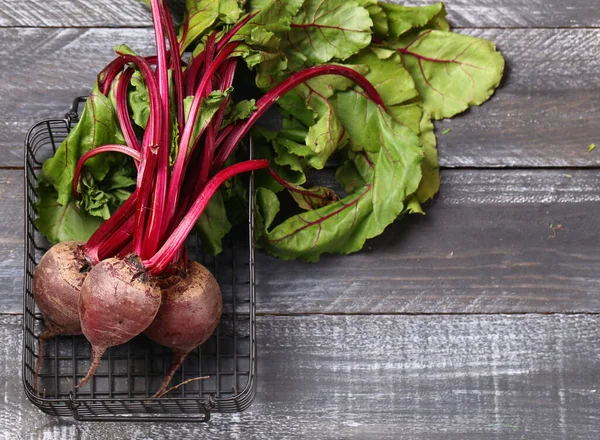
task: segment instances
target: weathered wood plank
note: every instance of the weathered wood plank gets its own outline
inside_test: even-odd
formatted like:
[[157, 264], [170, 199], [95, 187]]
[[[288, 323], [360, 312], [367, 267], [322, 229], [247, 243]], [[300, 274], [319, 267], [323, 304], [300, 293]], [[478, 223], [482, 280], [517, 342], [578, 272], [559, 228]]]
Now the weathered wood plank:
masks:
[[[505, 54], [509, 68], [504, 85], [490, 102], [458, 118], [439, 124], [440, 129], [452, 128], [452, 133], [439, 137], [441, 164], [448, 167], [465, 166], [600, 166], [600, 154], [588, 154], [587, 147], [590, 143], [600, 143], [600, 124], [596, 123], [600, 110], [600, 102], [594, 97], [600, 95], [600, 30], [557, 29], [553, 30], [495, 30], [469, 30], [468, 33], [495, 40]], [[112, 59], [112, 46], [124, 42], [142, 53], [153, 51], [152, 31], [148, 29], [0, 29], [0, 54], [4, 62], [0, 66], [0, 82], [3, 86], [3, 98], [0, 104], [0, 166], [21, 166], [21, 146], [27, 129], [33, 122], [42, 118], [62, 116], [74, 97], [89, 92], [99, 70]]]
[[147, 53], [153, 49], [152, 31], [148, 29], [109, 30], [105, 29], [0, 29], [0, 56], [3, 60], [0, 70], [0, 80], [4, 97], [0, 106], [0, 150], [1, 154], [0, 165], [9, 166], [22, 166], [22, 146], [28, 128], [38, 120], [46, 118], [60, 118], [67, 112], [74, 97], [88, 94], [92, 87], [100, 70], [115, 57], [112, 47], [119, 43], [127, 41], [134, 50]]
[[600, 437], [598, 388], [600, 381], [600, 326], [597, 316], [560, 315], [476, 316], [349, 316], [259, 317], [257, 338], [259, 357], [257, 398], [246, 413], [215, 415], [209, 425], [153, 423], [81, 423], [44, 416], [25, 399], [17, 373], [20, 363], [20, 317], [0, 317], [0, 335], [4, 342], [0, 351], [0, 390], [4, 397], [0, 409], [0, 438], [42, 439], [179, 438], [215, 437], [234, 439], [287, 438], [452, 440], [531, 439], [594, 440]]
[[4, 27], [15, 26], [42, 27], [71, 27], [94, 26], [116, 27], [123, 26], [151, 26], [151, 17], [148, 9], [142, 1], [130, 0], [124, 1], [104, 0], [89, 2], [79, 0], [73, 1], [65, 0], [35, 1], [1, 0], [0, 5], [0, 26]]
[[566, 176], [560, 171], [447, 171], [442, 172], [442, 193], [427, 209], [427, 216], [402, 219], [389, 227], [382, 235], [368, 242], [364, 251], [348, 256], [326, 256], [316, 265], [299, 262], [285, 262], [260, 254], [258, 261], [258, 309], [263, 312], [284, 313], [390, 313], [499, 312], [600, 311], [600, 265], [596, 243], [600, 236], [593, 225], [599, 198], [597, 189], [600, 181], [597, 171], [574, 171]]
[[[600, 311], [600, 262], [597, 249], [600, 233], [593, 223], [600, 215], [600, 173], [594, 170], [569, 171], [572, 177], [565, 177], [562, 171], [534, 170], [528, 171], [444, 170], [441, 196], [427, 208], [428, 215], [399, 220], [379, 237], [368, 242], [364, 250], [350, 256], [326, 256], [316, 266], [298, 262], [282, 262], [259, 252], [257, 261], [258, 313], [464, 313], [577, 312]], [[0, 232], [0, 312], [17, 312], [21, 310], [22, 263], [22, 191], [21, 172], [5, 170], [0, 172], [0, 220], [4, 226]], [[551, 224], [561, 228], [553, 233]]]
[[22, 311], [23, 285], [23, 268], [24, 264], [23, 253], [23, 200], [24, 194], [23, 171], [0, 171], [0, 219], [2, 227], [0, 233], [0, 294], [2, 298], [0, 302], [0, 310], [12, 312]]
[[[594, 27], [600, 25], [600, 19], [597, 14], [596, 5], [588, 0], [571, 0], [568, 7], [558, 0], [547, 1], [537, 0], [525, 2], [517, 0], [445, 0], [450, 20], [453, 25], [461, 27]], [[151, 26], [151, 18], [147, 8], [138, 0], [119, 1], [115, 0], [102, 0], [91, 2], [80, 0], [59, 0], [22, 2], [17, 0], [0, 0], [0, 26], [61, 27], [104, 27]], [[390, 2], [412, 5], [421, 5], [434, 3], [438, 0], [412, 0], [406, 1], [394, 0]], [[183, 0], [169, 0], [168, 4], [177, 14], [182, 11]]]
[[600, 109], [598, 101], [593, 99], [598, 93], [600, 63], [595, 55], [600, 49], [599, 31], [595, 30], [493, 30], [473, 31], [468, 33], [494, 41], [503, 53], [508, 63], [503, 85], [490, 101], [460, 117], [438, 124], [439, 132], [450, 127], [453, 132], [439, 137], [440, 161], [445, 166], [503, 166], [536, 167], [541, 166], [578, 167], [599, 166], [600, 156], [588, 154], [588, 145], [600, 141], [600, 128], [596, 122]]

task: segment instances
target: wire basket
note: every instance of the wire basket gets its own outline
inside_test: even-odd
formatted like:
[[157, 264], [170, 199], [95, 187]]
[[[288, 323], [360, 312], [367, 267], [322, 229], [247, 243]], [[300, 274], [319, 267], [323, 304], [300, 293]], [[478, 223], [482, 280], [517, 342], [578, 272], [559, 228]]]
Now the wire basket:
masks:
[[90, 345], [83, 336], [65, 336], [54, 338], [45, 344], [37, 394], [33, 386], [35, 365], [38, 358], [38, 337], [43, 327], [43, 321], [34, 301], [31, 288], [35, 266], [48, 247], [48, 243], [37, 231], [34, 224], [36, 214], [33, 203], [38, 199], [34, 190], [42, 162], [52, 155], [68, 134], [78, 115], [78, 107], [86, 98], [76, 98], [70, 112], [62, 119], [49, 119], [37, 123], [30, 129], [25, 142], [25, 262], [24, 289], [23, 382], [27, 397], [45, 413], [57, 416], [71, 416], [78, 420], [113, 421], [209, 421], [211, 411], [226, 412], [242, 411], [249, 406], [255, 394], [256, 356], [255, 327], [255, 299], [253, 229], [252, 177], [250, 181], [249, 224], [239, 227], [225, 240], [223, 252], [215, 258], [204, 255], [199, 237], [193, 232], [186, 243], [190, 257], [205, 265], [215, 276], [222, 290], [223, 312], [219, 326], [208, 341], [191, 353], [171, 382], [175, 384], [203, 375], [209, 379], [193, 381], [158, 399], [149, 398], [158, 389], [172, 358], [169, 350], [140, 335], [126, 344], [108, 349], [94, 378], [82, 388], [75, 390], [74, 385], [84, 376], [90, 364]]

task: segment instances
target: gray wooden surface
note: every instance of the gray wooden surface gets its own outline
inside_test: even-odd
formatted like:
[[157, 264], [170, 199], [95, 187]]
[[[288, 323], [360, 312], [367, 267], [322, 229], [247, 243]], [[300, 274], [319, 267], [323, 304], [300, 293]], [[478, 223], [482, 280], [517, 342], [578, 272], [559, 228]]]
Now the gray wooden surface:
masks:
[[[528, 0], [447, 0], [448, 15], [461, 32], [493, 39], [506, 56], [508, 69], [503, 86], [489, 103], [453, 120], [438, 124], [439, 132], [450, 127], [452, 132], [438, 138], [443, 169], [441, 195], [427, 207], [428, 215], [398, 221], [357, 255], [326, 257], [317, 265], [279, 261], [263, 254], [258, 255], [258, 388], [255, 402], [246, 413], [215, 415], [209, 426], [137, 423], [79, 423], [45, 416], [25, 399], [20, 381], [23, 196], [22, 144], [27, 128], [38, 119], [63, 115], [73, 97], [88, 91], [98, 70], [111, 58], [111, 47], [123, 41], [142, 53], [152, 50], [149, 14], [138, 0], [66, 0], [34, 1], [0, 0], [0, 239], [0, 439], [175, 439], [209, 437], [223, 438], [488, 439], [599, 439], [600, 435], [600, 262], [598, 255], [600, 206], [600, 149], [588, 154], [587, 145], [600, 142], [600, 11], [596, 0]], [[415, 5], [434, 1], [409, 1]]]

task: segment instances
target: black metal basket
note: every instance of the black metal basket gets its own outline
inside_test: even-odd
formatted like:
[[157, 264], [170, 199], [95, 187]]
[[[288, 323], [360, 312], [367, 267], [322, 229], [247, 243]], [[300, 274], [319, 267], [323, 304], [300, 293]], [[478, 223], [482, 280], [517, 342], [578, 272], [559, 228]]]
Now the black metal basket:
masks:
[[[211, 411], [234, 412], [243, 410], [249, 406], [255, 393], [256, 355], [255, 332], [255, 304], [253, 226], [253, 206], [250, 202], [250, 223], [234, 230], [224, 245], [224, 251], [216, 258], [204, 256], [198, 237], [193, 232], [187, 242], [189, 254], [212, 271], [220, 284], [223, 296], [223, 315], [215, 334], [199, 348], [192, 352], [172, 381], [174, 385], [191, 378], [209, 375], [208, 379], [193, 381], [158, 399], [150, 398], [159, 387], [171, 359], [170, 351], [140, 335], [128, 344], [108, 349], [94, 378], [84, 387], [75, 390], [74, 385], [82, 378], [90, 364], [90, 346], [83, 336], [56, 337], [45, 345], [39, 383], [39, 395], [34, 390], [33, 381], [36, 361], [39, 356], [37, 338], [44, 325], [34, 301], [31, 289], [33, 272], [38, 261], [48, 247], [48, 243], [36, 230], [34, 223], [36, 194], [34, 190], [41, 165], [45, 159], [53, 154], [77, 119], [79, 105], [86, 98], [77, 98], [65, 119], [50, 119], [39, 122], [30, 129], [25, 142], [25, 259], [24, 292], [23, 382], [27, 397], [44, 412], [57, 416], [71, 416], [78, 420], [113, 421], [209, 421]], [[250, 178], [250, 196], [253, 183]]]

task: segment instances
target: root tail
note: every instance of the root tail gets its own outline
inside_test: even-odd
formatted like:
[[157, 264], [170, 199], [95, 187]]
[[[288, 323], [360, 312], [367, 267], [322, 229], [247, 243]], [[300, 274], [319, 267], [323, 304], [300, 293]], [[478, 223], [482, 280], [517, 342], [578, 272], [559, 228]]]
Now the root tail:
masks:
[[43, 353], [46, 341], [58, 335], [59, 333], [50, 327], [46, 327], [38, 337], [38, 355], [35, 367], [33, 385], [35, 394], [39, 395], [39, 383], [38, 385], [39, 378], [39, 374], [42, 366], [43, 360]]
[[152, 398], [158, 398], [165, 394], [167, 388], [175, 373], [183, 363], [188, 356], [189, 352], [175, 351], [173, 353], [173, 358], [170, 366], [164, 378], [160, 388], [155, 394]]
[[104, 347], [100, 347], [92, 346], [92, 363], [86, 375], [79, 383], [75, 388], [79, 388], [84, 385], [92, 378], [96, 371], [100, 363], [102, 356], [107, 349]]

